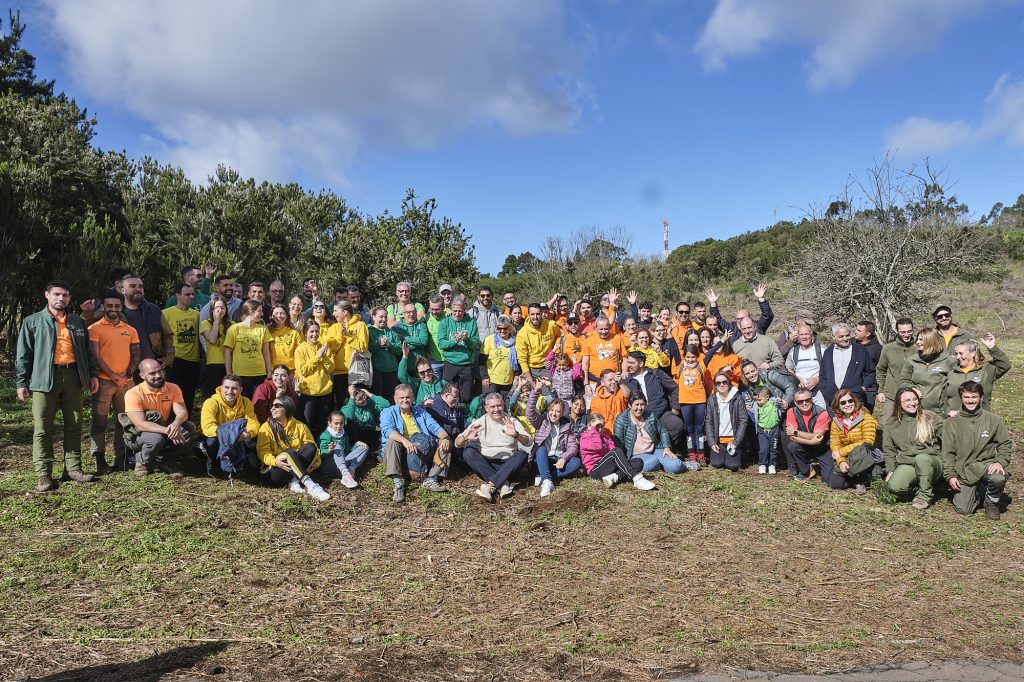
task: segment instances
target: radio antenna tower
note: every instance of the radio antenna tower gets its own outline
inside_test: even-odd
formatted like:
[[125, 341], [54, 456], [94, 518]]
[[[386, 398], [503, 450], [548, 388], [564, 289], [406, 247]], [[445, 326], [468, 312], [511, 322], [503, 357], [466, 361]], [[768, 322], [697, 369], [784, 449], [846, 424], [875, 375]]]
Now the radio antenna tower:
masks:
[[666, 260], [669, 253], [669, 222], [667, 218], [663, 220], [663, 260]]

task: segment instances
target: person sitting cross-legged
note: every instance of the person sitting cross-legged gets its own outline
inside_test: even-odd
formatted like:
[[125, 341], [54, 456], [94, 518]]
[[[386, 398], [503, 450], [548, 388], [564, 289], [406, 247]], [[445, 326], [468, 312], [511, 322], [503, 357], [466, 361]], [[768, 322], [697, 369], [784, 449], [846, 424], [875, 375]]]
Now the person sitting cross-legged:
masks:
[[649, 472], [663, 469], [668, 473], [676, 474], [686, 470], [695, 471], [701, 467], [697, 462], [684, 461], [672, 451], [671, 438], [667, 427], [649, 411], [647, 400], [640, 391], [630, 395], [628, 408], [615, 419], [614, 434], [617, 445], [630, 457], [638, 457], [644, 461], [643, 472]]
[[430, 492], [447, 492], [447, 488], [438, 480], [447, 474], [451, 453], [451, 438], [425, 408], [413, 404], [413, 389], [407, 384], [400, 384], [395, 390], [394, 396], [395, 404], [381, 412], [381, 445], [387, 476], [393, 479], [394, 490], [393, 501], [399, 503], [406, 499], [406, 476], [422, 481], [420, 487]]
[[358, 441], [351, 447], [345, 427], [346, 421], [345, 415], [340, 411], [332, 411], [328, 417], [327, 426], [319, 438], [320, 455], [323, 463], [319, 472], [321, 476], [340, 478], [343, 485], [350, 489], [359, 487], [355, 475], [367, 457], [369, 450], [366, 442]]
[[330, 500], [330, 496], [320, 485], [309, 476], [322, 465], [320, 455], [309, 428], [295, 417], [296, 405], [289, 396], [275, 398], [271, 405], [271, 417], [261, 425], [257, 437], [257, 456], [262, 465], [261, 473], [266, 484], [271, 487], [283, 487], [287, 485], [292, 492], [299, 493], [305, 492], [318, 501]]
[[484, 481], [474, 493], [488, 501], [493, 501], [497, 490], [503, 499], [513, 493], [514, 485], [510, 480], [526, 463], [528, 455], [522, 448], [532, 445], [533, 439], [519, 420], [514, 420], [505, 413], [504, 401], [499, 393], [493, 392], [484, 396], [484, 414], [472, 422], [467, 429], [460, 433], [455, 440], [455, 447], [463, 449], [463, 460]]

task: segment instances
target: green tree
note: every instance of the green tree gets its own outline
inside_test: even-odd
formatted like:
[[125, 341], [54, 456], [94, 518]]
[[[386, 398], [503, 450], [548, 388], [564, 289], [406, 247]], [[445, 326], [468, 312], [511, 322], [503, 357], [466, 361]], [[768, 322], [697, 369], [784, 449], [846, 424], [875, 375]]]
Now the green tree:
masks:
[[[9, 32], [0, 38], [0, 93], [12, 92], [23, 98], [36, 98], [47, 100], [53, 97], [54, 81], [35, 80], [35, 57], [21, 46], [21, 39], [26, 26], [20, 22], [20, 12], [9, 11]], [[0, 19], [0, 28], [2, 28], [2, 19]]]
[[509, 254], [506, 258], [502, 267], [498, 275], [499, 278], [506, 277], [513, 275], [520, 275], [529, 273], [532, 269], [536, 268], [540, 261], [535, 255], [528, 251], [515, 255]]

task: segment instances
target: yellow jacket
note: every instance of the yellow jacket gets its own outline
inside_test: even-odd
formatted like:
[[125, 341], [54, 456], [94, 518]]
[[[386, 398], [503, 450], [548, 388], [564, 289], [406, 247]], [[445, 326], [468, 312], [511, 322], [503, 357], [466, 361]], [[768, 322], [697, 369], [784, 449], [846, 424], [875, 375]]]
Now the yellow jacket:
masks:
[[646, 348], [641, 348], [637, 346], [630, 346], [627, 352], [639, 351], [645, 355], [645, 367], [651, 369], [657, 369], [663, 367], [668, 367], [670, 363], [670, 359], [667, 354], [657, 349], [650, 347]]
[[[313, 437], [308, 427], [297, 419], [291, 418], [284, 428], [287, 442], [281, 443], [277, 442], [271, 429], [271, 419], [260, 426], [257, 436], [257, 455], [263, 465], [269, 468], [275, 465], [277, 455], [283, 453], [286, 447], [290, 447], [297, 452], [306, 443], [315, 445]], [[309, 471], [317, 469], [321, 463], [319, 450], [308, 467]]]
[[320, 396], [329, 394], [333, 388], [333, 382], [332, 378], [334, 363], [333, 355], [329, 351], [321, 358], [317, 358], [318, 349], [322, 348], [321, 344], [312, 345], [307, 342], [302, 342], [295, 351], [294, 358], [296, 375], [299, 380], [299, 393], [308, 396]]
[[333, 364], [333, 370], [335, 374], [348, 374], [353, 352], [367, 352], [369, 345], [369, 332], [367, 326], [358, 315], [353, 314], [345, 325], [340, 322], [331, 325], [327, 331], [325, 341], [334, 353]]
[[867, 445], [874, 448], [877, 435], [877, 421], [863, 406], [859, 412], [863, 418], [848, 430], [839, 425], [837, 418], [833, 418], [830, 429], [830, 447], [833, 452], [839, 453], [839, 458], [835, 461], [839, 463], [845, 461], [846, 457], [859, 445]]
[[545, 368], [547, 355], [553, 349], [561, 334], [559, 326], [551, 320], [542, 320], [540, 328], [536, 329], [527, 321], [517, 333], [515, 343], [518, 363], [524, 372], [529, 368]]
[[253, 403], [245, 396], [239, 395], [233, 406], [228, 404], [222, 394], [219, 386], [213, 396], [203, 402], [201, 413], [201, 429], [204, 436], [212, 438], [217, 436], [217, 425], [244, 418], [247, 420], [246, 429], [251, 436], [255, 437], [260, 426], [255, 414]]

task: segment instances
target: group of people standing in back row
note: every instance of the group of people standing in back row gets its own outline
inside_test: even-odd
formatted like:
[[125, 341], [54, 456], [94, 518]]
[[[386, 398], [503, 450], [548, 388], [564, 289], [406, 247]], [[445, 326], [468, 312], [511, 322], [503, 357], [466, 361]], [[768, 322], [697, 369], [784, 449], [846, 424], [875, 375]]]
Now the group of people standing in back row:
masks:
[[542, 498], [554, 493], [557, 482], [580, 471], [610, 487], [624, 480], [650, 491], [650, 471], [678, 474], [708, 466], [735, 472], [751, 461], [764, 476], [778, 473], [782, 455], [793, 478], [863, 492], [875, 477], [923, 511], [948, 487], [957, 511], [999, 518], [1012, 445], [1003, 419], [989, 410], [993, 386], [1012, 366], [990, 333], [977, 336], [956, 324], [947, 305], [933, 311], [933, 325], [916, 331], [911, 318], [896, 320], [893, 342], [881, 344], [871, 321], [832, 324], [830, 344], [823, 343], [812, 311], [800, 310], [775, 339], [767, 335], [774, 317], [764, 284], [753, 289], [760, 315], [741, 309], [730, 319], [720, 313], [718, 293], [708, 288], [704, 300], [657, 308], [632, 291], [571, 300], [561, 293], [523, 307], [509, 290], [498, 304], [490, 287], [479, 287], [473, 301], [444, 283], [425, 305], [415, 301], [410, 282], [399, 282], [392, 303], [367, 307], [356, 284], [336, 288], [328, 298], [311, 277], [289, 298], [283, 281], [250, 282], [244, 296], [235, 279], [207, 263], [203, 272], [190, 265], [162, 308], [145, 300], [142, 279], [124, 269], [111, 272], [112, 287], [71, 314], [71, 287], [56, 279], [45, 288], [46, 307], [22, 321], [16, 361], [17, 396], [33, 402], [33, 457], [40, 491], [53, 490], [53, 415], [64, 412], [64, 478], [83, 483], [95, 478], [82, 469], [80, 416], [86, 388], [92, 396], [91, 452], [98, 475], [111, 471], [105, 453], [107, 423], [114, 416], [114, 468], [145, 476], [158, 467], [177, 477], [169, 452], [192, 445], [215, 475], [235, 475], [254, 468], [264, 483], [328, 500], [324, 482], [334, 477], [353, 489], [371, 455], [383, 462], [396, 502], [404, 501], [411, 481], [427, 492], [443, 493], [454, 465], [466, 467], [482, 480], [475, 494], [490, 501], [513, 494], [518, 481], [533, 479]]

